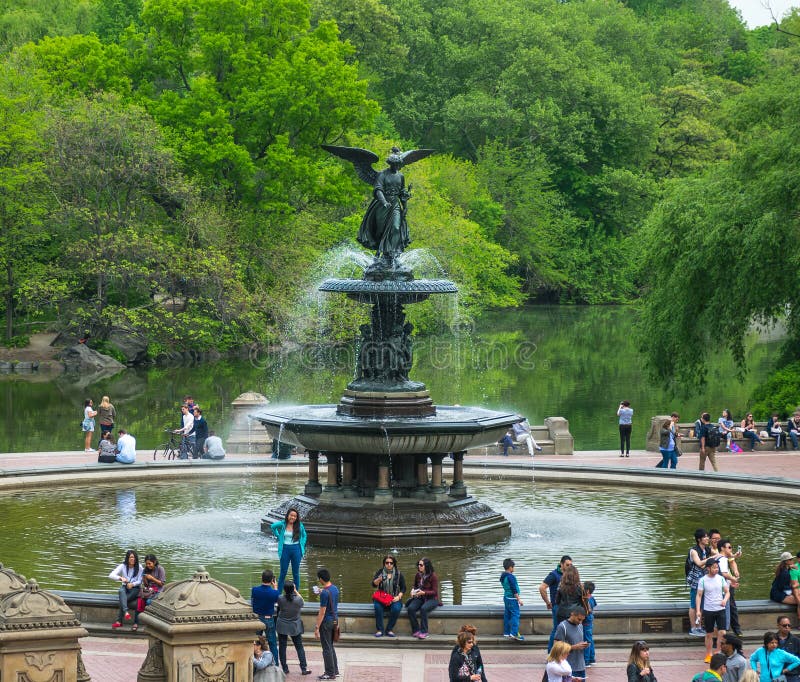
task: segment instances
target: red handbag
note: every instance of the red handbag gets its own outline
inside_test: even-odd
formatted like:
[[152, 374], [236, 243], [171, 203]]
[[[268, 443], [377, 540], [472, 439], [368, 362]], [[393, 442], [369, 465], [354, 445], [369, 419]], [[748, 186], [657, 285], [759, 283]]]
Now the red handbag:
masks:
[[377, 601], [385, 607], [388, 607], [392, 603], [394, 599], [392, 595], [382, 590], [376, 590], [372, 596], [373, 600]]

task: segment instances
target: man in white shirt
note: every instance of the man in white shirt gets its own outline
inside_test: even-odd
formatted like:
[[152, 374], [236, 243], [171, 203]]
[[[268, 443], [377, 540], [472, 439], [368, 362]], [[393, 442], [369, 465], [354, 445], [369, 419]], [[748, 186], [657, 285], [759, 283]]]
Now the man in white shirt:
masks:
[[726, 625], [726, 614], [725, 607], [729, 599], [729, 587], [727, 582], [719, 573], [718, 557], [706, 560], [707, 573], [698, 582], [696, 601], [697, 622], [700, 623], [701, 613], [705, 632], [706, 662], [710, 661], [712, 653], [712, 640], [715, 627], [718, 634], [718, 643], [725, 634]]
[[224, 458], [226, 454], [220, 437], [216, 435], [214, 431], [210, 431], [209, 437], [205, 440], [204, 449], [204, 457], [213, 460], [219, 460]]
[[136, 441], [134, 437], [126, 432], [124, 429], [118, 429], [118, 436], [116, 462], [124, 464], [131, 464], [135, 462], [136, 452]]
[[512, 429], [514, 434], [514, 438], [517, 443], [526, 445], [530, 455], [534, 457], [534, 449], [538, 451], [542, 449], [536, 442], [532, 435], [530, 426], [527, 420], [523, 420], [512, 425]]
[[188, 405], [184, 404], [181, 408], [182, 418], [182, 428], [178, 429], [174, 432], [183, 436], [181, 444], [179, 459], [187, 459], [190, 452], [194, 453], [194, 448], [196, 441], [195, 436], [190, 434], [194, 427], [194, 417], [190, 410]]

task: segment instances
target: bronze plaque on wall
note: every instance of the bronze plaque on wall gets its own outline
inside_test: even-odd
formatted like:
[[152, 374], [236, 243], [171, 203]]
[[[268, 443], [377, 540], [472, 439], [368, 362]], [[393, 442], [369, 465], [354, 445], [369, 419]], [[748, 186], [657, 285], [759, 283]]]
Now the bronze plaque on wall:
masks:
[[672, 633], [672, 622], [671, 618], [665, 618], [649, 618], [640, 620], [641, 626], [641, 633]]

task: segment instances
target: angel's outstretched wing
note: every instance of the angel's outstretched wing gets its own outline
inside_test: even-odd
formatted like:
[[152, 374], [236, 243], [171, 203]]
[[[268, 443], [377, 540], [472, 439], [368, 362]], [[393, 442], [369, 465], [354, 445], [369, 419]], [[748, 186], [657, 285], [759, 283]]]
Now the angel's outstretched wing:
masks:
[[432, 149], [418, 149], [416, 150], [410, 150], [401, 154], [403, 161], [403, 165], [405, 166], [427, 157], [436, 152]]
[[330, 153], [352, 163], [360, 179], [372, 186], [373, 186], [379, 173], [371, 165], [380, 159], [375, 153], [365, 149], [327, 145], [321, 145], [321, 147]]

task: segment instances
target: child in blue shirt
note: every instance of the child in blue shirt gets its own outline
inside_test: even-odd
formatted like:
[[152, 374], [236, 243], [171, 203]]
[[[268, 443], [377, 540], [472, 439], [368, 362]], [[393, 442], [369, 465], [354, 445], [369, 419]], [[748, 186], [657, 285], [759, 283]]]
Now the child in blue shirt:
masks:
[[595, 588], [595, 584], [590, 581], [586, 581], [583, 587], [586, 599], [590, 609], [583, 623], [584, 639], [590, 645], [584, 649], [584, 660], [587, 667], [591, 666], [596, 662], [595, 657], [595, 651], [593, 639], [593, 626], [594, 612], [597, 602], [593, 595]]
[[513, 638], [519, 641], [524, 641], [524, 637], [519, 633], [520, 612], [520, 608], [523, 604], [520, 594], [519, 586], [515, 576], [513, 575], [515, 563], [512, 559], [506, 558], [503, 563], [504, 570], [500, 577], [500, 581], [503, 587], [504, 593], [504, 613], [503, 636], [509, 638]]

